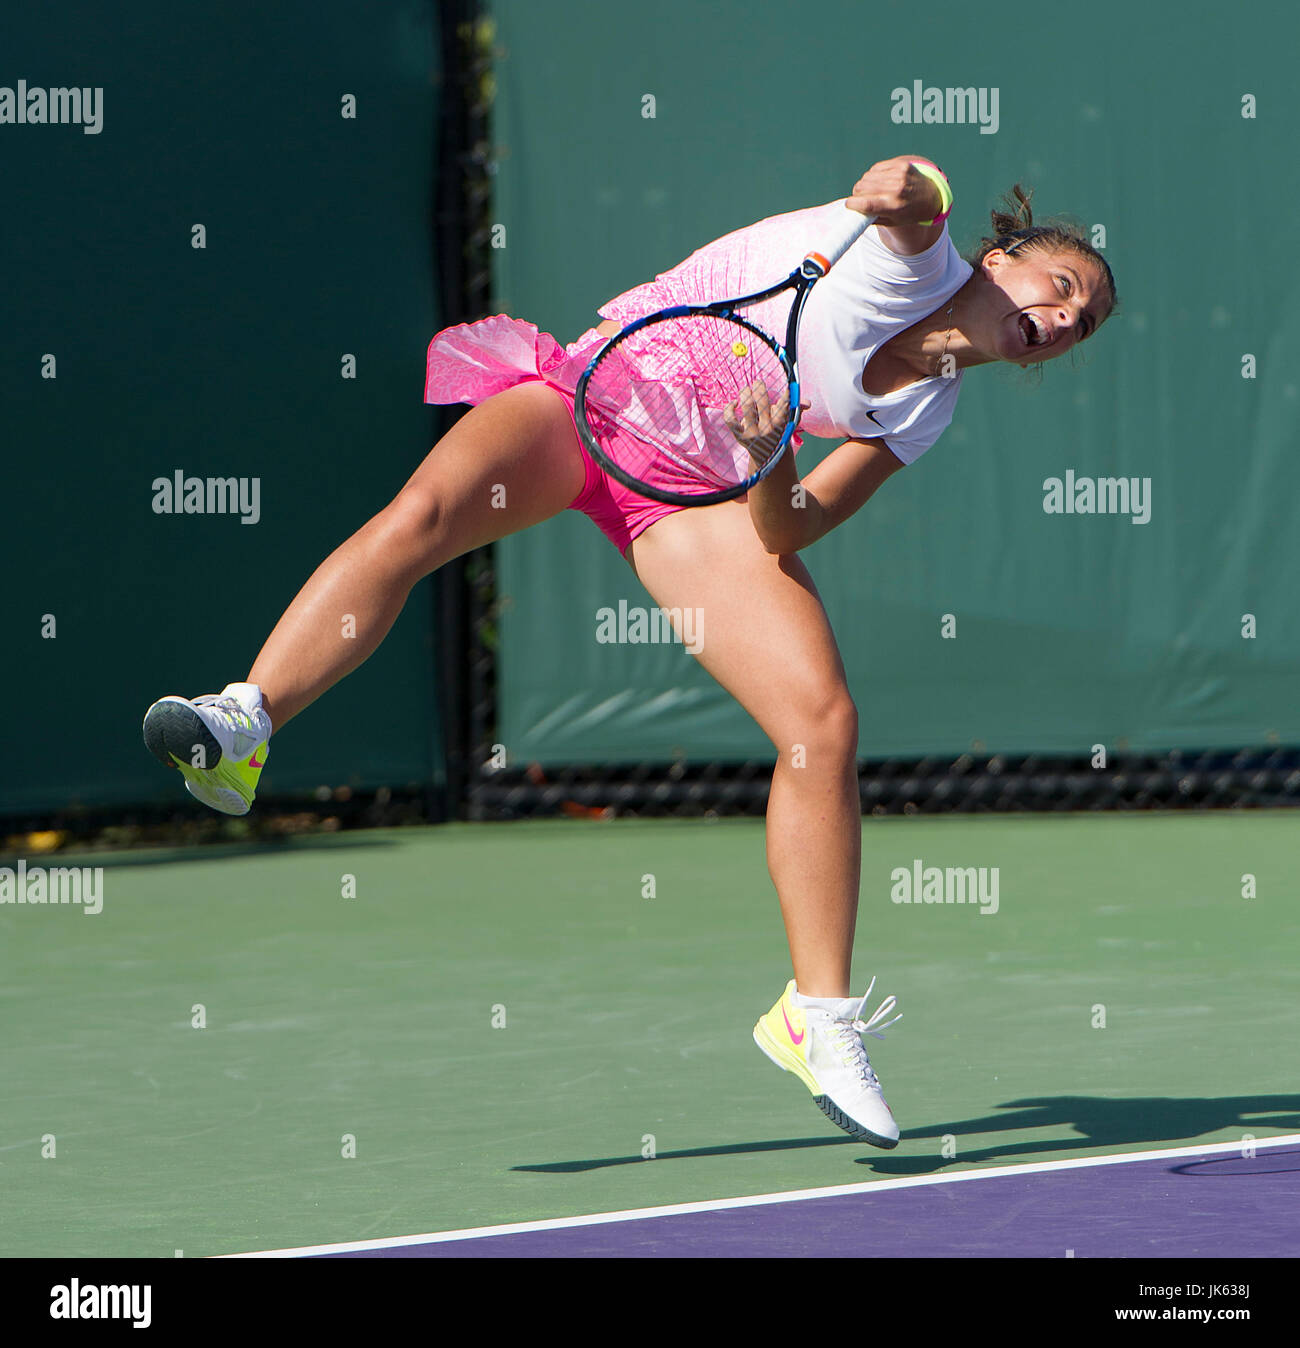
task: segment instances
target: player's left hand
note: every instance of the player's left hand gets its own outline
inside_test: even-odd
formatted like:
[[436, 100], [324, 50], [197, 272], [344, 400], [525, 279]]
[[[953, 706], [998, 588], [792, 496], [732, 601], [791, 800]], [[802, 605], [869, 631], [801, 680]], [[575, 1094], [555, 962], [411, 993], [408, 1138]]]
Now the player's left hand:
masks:
[[918, 171], [910, 161], [921, 156], [903, 156], [876, 163], [858, 180], [847, 200], [848, 207], [868, 216], [875, 216], [878, 224], [887, 228], [919, 224], [933, 219], [942, 209], [940, 193], [934, 183]]

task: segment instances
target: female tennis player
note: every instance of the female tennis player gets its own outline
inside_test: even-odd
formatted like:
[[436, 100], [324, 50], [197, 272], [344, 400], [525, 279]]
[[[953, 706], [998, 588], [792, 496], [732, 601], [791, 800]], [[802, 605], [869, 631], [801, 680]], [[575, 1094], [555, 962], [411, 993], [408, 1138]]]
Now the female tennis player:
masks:
[[[767, 858], [789, 941], [794, 977], [753, 1035], [766, 1055], [802, 1080], [829, 1119], [861, 1141], [893, 1148], [900, 1133], [861, 1041], [893, 1024], [894, 997], [862, 1019], [868, 995], [851, 995], [851, 961], [860, 883], [861, 810], [857, 771], [858, 715], [822, 602], [799, 552], [858, 511], [888, 477], [926, 452], [951, 420], [965, 370], [997, 362], [1024, 367], [1063, 356], [1094, 334], [1116, 303], [1111, 268], [1076, 228], [1033, 225], [1028, 198], [1018, 186], [967, 263], [950, 242], [946, 220], [953, 199], [945, 177], [929, 161], [905, 155], [874, 164], [841, 200], [765, 220], [709, 244], [676, 268], [604, 305], [601, 323], [567, 348], [527, 323], [499, 316], [440, 332], [428, 348], [426, 401], [474, 405], [438, 443], [390, 505], [321, 563], [277, 624], [244, 682], [192, 700], [164, 697], [145, 716], [145, 742], [162, 762], [180, 769], [191, 794], [214, 809], [237, 815], [250, 809], [270, 735], [366, 659], [387, 633], [416, 581], [460, 555], [571, 509], [586, 513], [620, 551], [658, 606], [708, 611], [708, 638], [696, 658], [754, 718], [778, 751], [766, 818]], [[842, 232], [846, 208], [875, 221], [810, 295], [799, 335], [805, 430], [843, 441], [800, 482], [793, 451], [742, 499], [689, 508], [648, 500], [611, 479], [582, 445], [574, 421], [575, 384], [597, 349], [627, 322], [672, 304], [701, 303], [756, 291], [780, 279], [828, 233]], [[781, 429], [766, 406], [749, 405], [735, 410], [737, 439], [760, 444]], [[343, 614], [355, 614], [355, 637], [342, 637]]]

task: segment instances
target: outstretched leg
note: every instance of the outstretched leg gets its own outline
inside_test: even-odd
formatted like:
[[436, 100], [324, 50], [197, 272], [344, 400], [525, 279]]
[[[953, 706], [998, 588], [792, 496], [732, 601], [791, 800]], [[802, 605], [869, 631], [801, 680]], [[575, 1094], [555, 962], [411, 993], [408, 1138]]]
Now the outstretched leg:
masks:
[[278, 622], [258, 656], [246, 680], [262, 689], [262, 703], [277, 730], [372, 654], [392, 626], [416, 582], [451, 559], [558, 514], [574, 501], [584, 484], [584, 465], [568, 410], [559, 395], [540, 382], [507, 390], [472, 409], [438, 442], [393, 502], [338, 548], [316, 570]]

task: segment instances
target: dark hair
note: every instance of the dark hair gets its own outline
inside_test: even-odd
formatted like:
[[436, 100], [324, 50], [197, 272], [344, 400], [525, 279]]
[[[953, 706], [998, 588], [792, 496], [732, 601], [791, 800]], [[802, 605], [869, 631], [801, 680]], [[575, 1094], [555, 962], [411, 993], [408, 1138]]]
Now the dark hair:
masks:
[[1111, 314], [1119, 305], [1113, 272], [1102, 254], [1091, 244], [1082, 226], [1058, 218], [1038, 227], [1033, 224], [1030, 202], [1032, 190], [1027, 194], [1018, 182], [1002, 199], [1003, 209], [994, 208], [991, 213], [992, 236], [981, 239], [974, 254], [965, 259], [976, 269], [991, 250], [1000, 249], [1015, 257], [1034, 251], [1050, 252], [1065, 250], [1096, 263], [1102, 273], [1109, 292]]

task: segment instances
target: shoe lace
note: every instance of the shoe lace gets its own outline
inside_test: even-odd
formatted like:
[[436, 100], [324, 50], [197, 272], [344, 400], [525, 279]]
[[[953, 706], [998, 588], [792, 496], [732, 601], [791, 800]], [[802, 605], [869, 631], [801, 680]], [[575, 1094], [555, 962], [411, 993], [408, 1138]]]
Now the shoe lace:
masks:
[[868, 1034], [877, 1039], [884, 1039], [884, 1031], [902, 1019], [902, 1013], [887, 1019], [898, 1003], [895, 996], [888, 996], [866, 1020], [862, 1019], [863, 1008], [877, 982], [874, 976], [866, 991], [851, 1014], [842, 1018], [833, 1019], [828, 1029], [829, 1036], [846, 1064], [860, 1072], [869, 1086], [878, 1086], [879, 1082], [867, 1056], [861, 1035]]
[[256, 729], [253, 719], [235, 697], [228, 695], [206, 694], [193, 699], [195, 705], [203, 705], [225, 713], [242, 728], [251, 732]]

